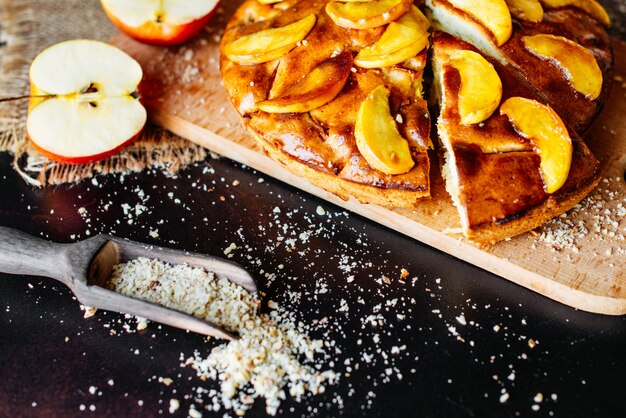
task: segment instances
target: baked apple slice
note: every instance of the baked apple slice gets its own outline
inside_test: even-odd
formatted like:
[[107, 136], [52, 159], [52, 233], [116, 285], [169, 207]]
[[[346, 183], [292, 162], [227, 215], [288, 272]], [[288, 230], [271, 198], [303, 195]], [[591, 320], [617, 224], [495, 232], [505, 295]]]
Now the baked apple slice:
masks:
[[595, 0], [540, 0], [543, 5], [547, 8], [575, 7], [589, 14], [606, 26], [610, 26], [610, 17], [604, 8]]
[[448, 0], [451, 5], [460, 10], [466, 13], [489, 30], [495, 39], [497, 45], [500, 46], [506, 42], [510, 37], [512, 32], [512, 25], [511, 16], [505, 0], [485, 0], [481, 1], [471, 0]]
[[531, 53], [540, 58], [548, 61], [560, 68], [563, 73], [574, 89], [590, 100], [594, 100], [599, 97], [602, 91], [603, 83], [603, 77], [602, 72], [593, 54], [585, 48], [574, 42], [563, 37], [545, 34], [540, 34], [532, 36], [527, 36], [522, 38], [523, 44]]
[[[408, 60], [415, 57], [424, 49], [424, 42], [418, 42], [384, 56], [374, 56], [366, 58], [367, 59], [362, 58], [355, 60], [355, 64], [363, 68], [383, 68], [392, 66], [398, 64], [403, 63]], [[428, 35], [422, 40], [427, 43]]]
[[139, 135], [147, 121], [147, 112], [137, 97], [138, 86], [143, 75], [140, 65], [126, 53], [110, 45], [96, 41], [74, 40], [53, 45], [39, 54], [30, 66], [31, 96], [39, 96], [31, 99], [27, 121], [27, 133], [34, 147], [49, 158], [66, 163], [87, 163], [102, 159], [114, 153], [129, 143]]
[[542, 21], [544, 16], [543, 8], [539, 0], [505, 0], [512, 16], [521, 20], [537, 23]]
[[470, 50], [458, 50], [450, 56], [449, 65], [455, 68], [458, 72], [461, 79], [461, 83], [458, 100], [458, 109], [462, 124], [476, 124], [484, 121], [489, 118], [499, 105], [502, 97], [502, 83], [498, 74], [491, 63], [489, 63], [482, 55]]
[[279, 58], [290, 51], [309, 34], [315, 25], [317, 20], [315, 14], [311, 14], [299, 20], [285, 26], [267, 29], [247, 35], [241, 37], [227, 44], [224, 49], [224, 54], [233, 62], [244, 65], [251, 65], [265, 63]]
[[351, 72], [353, 57], [351, 52], [345, 52], [323, 62], [316, 67], [299, 82], [286, 90], [281, 96], [258, 103], [258, 109], [270, 113], [304, 113], [322, 106], [334, 99], [341, 91], [345, 85]]
[[361, 50], [355, 59], [355, 63], [359, 66], [365, 68], [376, 68], [389, 67], [403, 62], [414, 57], [425, 48], [428, 46], [429, 38], [429, 34], [428, 30], [430, 23], [417, 7], [413, 6], [406, 14], [396, 21], [389, 24], [387, 28], [379, 40], [373, 44]]
[[407, 173], [415, 164], [412, 158], [408, 141], [400, 135], [395, 121], [390, 112], [389, 99], [390, 93], [389, 89], [381, 85], [372, 90], [360, 106], [355, 127], [356, 144], [359, 151], [371, 167], [384, 173], [392, 175]]
[[413, 3], [413, 0], [372, 0], [360, 1], [339, 0], [329, 2], [326, 7], [326, 12], [337, 25], [345, 28], [354, 29], [368, 29], [383, 26], [396, 20], [409, 11]]
[[520, 135], [529, 139], [536, 149], [540, 157], [540, 168], [545, 185], [546, 192], [552, 194], [561, 188], [565, 183], [568, 177], [572, 161], [573, 148], [571, 139], [566, 127], [558, 115], [548, 106], [533, 100], [520, 97], [511, 97], [503, 103], [500, 109], [500, 113], [507, 116], [515, 129]]
[[220, 0], [122, 0], [101, 0], [102, 7], [113, 24], [126, 34], [142, 42], [157, 45], [173, 45], [183, 43], [195, 35], [205, 26], [215, 13]]

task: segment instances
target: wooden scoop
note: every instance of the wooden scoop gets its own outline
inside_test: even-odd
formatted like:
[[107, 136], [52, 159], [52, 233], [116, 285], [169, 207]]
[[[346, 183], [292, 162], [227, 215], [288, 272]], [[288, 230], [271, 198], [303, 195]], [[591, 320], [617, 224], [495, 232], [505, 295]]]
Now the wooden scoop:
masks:
[[113, 266], [141, 257], [156, 259], [173, 265], [186, 264], [192, 267], [198, 267], [214, 273], [218, 278], [223, 277], [252, 293], [257, 293], [257, 286], [251, 275], [240, 266], [230, 261], [215, 257], [147, 245], [102, 234], [75, 244], [60, 244], [48, 242], [13, 229], [0, 226], [0, 272], [21, 275], [43, 276], [53, 278], [67, 285], [82, 304], [101, 309], [125, 313], [146, 318], [153, 321], [202, 334], [231, 340], [238, 338], [214, 324], [184, 313], [149, 302], [126, 296], [102, 287], [111, 278]]

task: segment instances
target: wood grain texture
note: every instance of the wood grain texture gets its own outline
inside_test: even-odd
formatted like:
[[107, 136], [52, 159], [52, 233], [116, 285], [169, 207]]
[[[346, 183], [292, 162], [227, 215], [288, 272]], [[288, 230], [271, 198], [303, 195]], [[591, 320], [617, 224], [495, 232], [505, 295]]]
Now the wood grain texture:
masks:
[[[225, 3], [224, 9], [206, 31], [186, 45], [167, 49], [141, 45], [120, 34], [112, 41], [137, 59], [144, 67], [145, 81], [142, 90], [153, 121], [175, 133], [226, 157], [239, 162], [454, 256], [562, 303], [587, 311], [612, 315], [626, 315], [626, 244], [619, 234], [612, 236], [590, 229], [589, 233], [576, 239], [576, 248], [555, 249], [537, 239], [537, 233], [528, 233], [486, 249], [479, 248], [472, 243], [444, 232], [460, 227], [457, 213], [445, 189], [436, 164], [432, 174], [431, 197], [414, 210], [391, 210], [373, 205], [364, 205], [353, 199], [344, 200], [312, 185], [304, 179], [291, 173], [262, 153], [251, 136], [244, 129], [224, 90], [218, 68], [219, 41], [225, 22], [241, 1]], [[600, 184], [604, 195], [612, 197], [602, 207], [616, 213], [618, 206], [626, 204], [626, 185], [623, 178], [626, 165], [626, 119], [626, 92], [621, 81], [616, 81], [605, 110], [587, 135], [586, 142], [602, 164], [604, 177], [612, 181]], [[614, 41], [617, 80], [626, 79], [626, 44]], [[579, 219], [589, 226], [599, 224], [591, 213], [582, 212]], [[626, 221], [620, 218], [618, 228], [625, 235]]]

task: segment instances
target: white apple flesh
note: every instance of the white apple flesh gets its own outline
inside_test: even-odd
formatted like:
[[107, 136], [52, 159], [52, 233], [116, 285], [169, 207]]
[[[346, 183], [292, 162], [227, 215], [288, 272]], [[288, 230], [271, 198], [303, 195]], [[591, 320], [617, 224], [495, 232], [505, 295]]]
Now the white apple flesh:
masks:
[[103, 8], [110, 20], [121, 30], [128, 35], [142, 42], [159, 45], [174, 45], [184, 42], [192, 37], [202, 29], [215, 13], [220, 0], [100, 0]]
[[148, 22], [159, 20], [178, 25], [188, 23], [206, 15], [214, 10], [219, 0], [135, 0], [131, 1], [127, 0], [103, 0], [103, 2], [110, 11], [115, 14], [120, 21], [131, 27], [138, 27]]
[[33, 96], [51, 96], [47, 98], [32, 99], [27, 122], [27, 132], [35, 147], [53, 159], [71, 163], [86, 163], [106, 157], [133, 140], [142, 131], [147, 119], [147, 111], [136, 96], [137, 90], [143, 74], [140, 65], [124, 52], [110, 45], [96, 41], [76, 40], [64, 42], [51, 46], [36, 57], [30, 68], [31, 92]]

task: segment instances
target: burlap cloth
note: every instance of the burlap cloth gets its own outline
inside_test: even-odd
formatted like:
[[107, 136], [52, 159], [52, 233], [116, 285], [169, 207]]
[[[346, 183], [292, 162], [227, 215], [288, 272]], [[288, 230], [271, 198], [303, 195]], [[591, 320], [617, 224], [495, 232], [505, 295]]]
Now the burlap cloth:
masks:
[[[31, 61], [40, 51], [53, 44], [64, 40], [84, 38], [107, 41], [117, 32], [107, 19], [101, 8], [98, 0], [0, 0], [0, 97], [11, 97], [29, 94], [29, 83], [28, 72]], [[31, 148], [25, 134], [25, 122], [28, 100], [0, 104], [0, 151], [13, 153], [13, 166], [28, 183], [37, 186], [77, 182], [95, 175], [133, 171], [137, 172], [149, 167], [163, 169], [174, 174], [180, 167], [205, 159], [208, 151], [168, 132], [149, 125], [141, 138], [113, 157], [93, 164], [81, 165], [60, 164], [51, 161]]]

